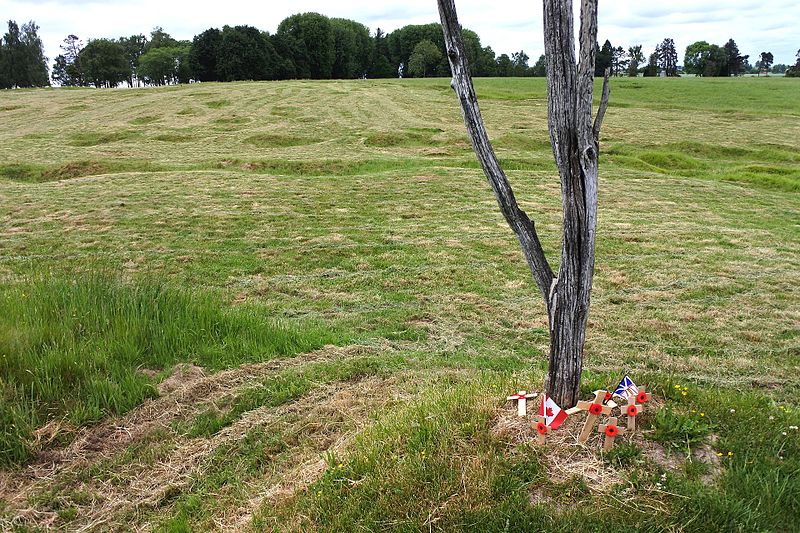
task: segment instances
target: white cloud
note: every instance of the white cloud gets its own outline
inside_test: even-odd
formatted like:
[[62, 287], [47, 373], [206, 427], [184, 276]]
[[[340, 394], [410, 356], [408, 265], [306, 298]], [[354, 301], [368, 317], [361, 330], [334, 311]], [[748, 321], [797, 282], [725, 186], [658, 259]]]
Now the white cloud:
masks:
[[[247, 24], [272, 32], [283, 18], [298, 12], [316, 11], [327, 15], [354, 19], [374, 29], [378, 27], [390, 31], [404, 25], [438, 21], [438, 14], [435, 0], [296, 0], [292, 2], [229, 0], [223, 2], [204, 0], [136, 0], [0, 0], [0, 14], [21, 23], [33, 19], [39, 24], [47, 55], [52, 58], [59, 53], [59, 45], [65, 36], [72, 33], [84, 39], [147, 33], [155, 26], [161, 26], [176, 38], [189, 39], [207, 28], [225, 25]], [[676, 0], [655, 3], [630, 0], [601, 1], [599, 41], [609, 40], [615, 45], [643, 44], [648, 54], [664, 37], [673, 37], [681, 59], [686, 46], [699, 39], [722, 45], [730, 38], [735, 39], [742, 53], [751, 55], [751, 62], [763, 51], [773, 51], [776, 63], [793, 63], [795, 53], [800, 46], [800, 2], [793, 0], [754, 1], [750, 0], [729, 0], [724, 3], [707, 0]], [[481, 35], [483, 45], [491, 45], [497, 53], [509, 53], [523, 49], [534, 59], [542, 52], [541, 3], [528, 0], [457, 0], [461, 23]]]

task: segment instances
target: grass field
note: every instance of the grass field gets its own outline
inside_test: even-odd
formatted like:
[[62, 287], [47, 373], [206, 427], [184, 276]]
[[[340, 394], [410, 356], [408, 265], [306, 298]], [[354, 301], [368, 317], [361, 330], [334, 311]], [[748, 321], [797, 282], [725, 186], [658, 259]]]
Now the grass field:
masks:
[[[531, 445], [532, 429], [516, 420], [504, 399], [511, 390], [541, 388], [547, 353], [547, 320], [537, 289], [471, 152], [448, 79], [207, 84], [140, 90], [22, 90], [0, 93], [0, 468], [0, 529], [309, 530], [607, 530], [619, 526], [644, 531], [795, 531], [800, 513], [800, 144], [800, 80], [778, 78], [690, 79], [615, 79], [602, 139], [597, 265], [586, 351], [585, 392], [616, 384], [623, 369], [653, 392], [655, 406], [640, 422], [646, 431], [603, 457], [597, 435], [586, 448], [567, 440], [544, 448]], [[534, 217], [552, 262], [560, 246], [560, 192], [547, 134], [545, 85], [542, 79], [476, 80], [485, 121], [522, 206]]]

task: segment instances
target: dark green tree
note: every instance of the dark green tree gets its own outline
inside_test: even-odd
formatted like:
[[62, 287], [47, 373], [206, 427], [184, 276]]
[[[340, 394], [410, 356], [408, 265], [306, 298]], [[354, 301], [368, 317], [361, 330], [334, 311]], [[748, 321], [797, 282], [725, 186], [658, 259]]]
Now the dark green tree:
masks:
[[479, 77], [489, 77], [497, 75], [497, 68], [496, 55], [493, 49], [489, 46], [481, 48], [474, 65], [470, 65], [474, 76]]
[[443, 54], [435, 44], [429, 40], [423, 40], [417, 44], [410, 57], [408, 64], [408, 74], [414, 77], [426, 77], [434, 73], [438, 65], [442, 59]]
[[86, 82], [98, 87], [115, 87], [129, 78], [131, 74], [130, 65], [125, 55], [125, 51], [122, 45], [115, 41], [107, 39], [96, 39], [89, 41], [80, 53], [79, 60], [86, 78]]
[[257, 28], [250, 26], [224, 26], [222, 31], [217, 62], [217, 70], [222, 81], [247, 80], [262, 80], [275, 79], [276, 54], [269, 36], [260, 32]]
[[177, 68], [178, 64], [172, 48], [164, 47], [154, 48], [142, 55], [139, 61], [139, 75], [147, 84], [159, 86], [174, 83], [177, 77]]
[[596, 52], [595, 71], [595, 76], [603, 76], [607, 67], [609, 70], [612, 66], [614, 53], [614, 49], [609, 40], [606, 40], [601, 48], [598, 47]]
[[8, 70], [9, 70], [7, 65], [9, 60], [7, 56], [8, 52], [5, 42], [4, 38], [0, 36], [0, 89], [7, 89], [11, 87], [10, 82]]
[[171, 48], [179, 45], [179, 42], [169, 34], [163, 31], [163, 28], [156, 26], [151, 32], [149, 41], [147, 41], [144, 52], [147, 52], [155, 48]]
[[130, 74], [127, 81], [129, 86], [138, 86], [140, 76], [138, 71], [140, 59], [148, 48], [148, 39], [142, 34], [138, 34], [127, 37], [122, 37], [118, 39], [119, 44], [124, 48], [125, 55], [130, 67]]
[[[462, 29], [464, 46], [467, 56], [471, 74], [474, 76], [478, 75], [476, 69], [478, 59], [481, 55], [483, 49], [480, 38], [477, 33], [471, 30], [465, 28]], [[443, 48], [442, 51], [442, 58], [437, 68], [437, 75], [442, 76], [450, 76], [450, 65]]]
[[42, 40], [38, 35], [39, 27], [32, 21], [25, 24], [20, 28], [15, 21], [9, 20], [7, 32], [0, 41], [0, 88], [8, 88], [41, 87], [49, 85], [49, 78], [47, 64], [47, 59], [44, 55]]
[[612, 62], [612, 72], [614, 76], [618, 76], [625, 72], [630, 61], [628, 58], [628, 54], [622, 46], [619, 46], [613, 49]]
[[25, 80], [28, 87], [44, 87], [50, 85], [47, 63], [47, 59], [44, 54], [44, 47], [41, 39], [38, 34], [39, 26], [34, 21], [30, 21], [22, 26], [22, 41], [25, 59]]
[[790, 77], [800, 77], [800, 48], [796, 54], [796, 61], [795, 65], [788, 68], [785, 73], [785, 76]]
[[387, 36], [380, 28], [378, 28], [373, 39], [373, 54], [368, 75], [371, 78], [391, 78], [397, 76], [397, 70], [391, 65]]
[[656, 51], [659, 69], [663, 70], [668, 77], [674, 77], [678, 75], [677, 71], [678, 55], [672, 38], [666, 38], [657, 46]]
[[275, 52], [275, 66], [274, 75], [275, 79], [294, 79], [299, 78], [295, 58], [303, 56], [305, 53], [304, 45], [290, 34], [273, 34], [269, 38]]
[[20, 29], [16, 21], [8, 20], [8, 30], [0, 42], [0, 88], [6, 89], [8, 88], [23, 87], [24, 80], [23, 75], [25, 59], [21, 39]]
[[536, 77], [546, 77], [546, 55], [542, 54], [534, 65], [531, 70], [532, 75]]
[[501, 77], [508, 77], [513, 76], [513, 63], [510, 57], [506, 54], [501, 54], [497, 59], [497, 75]]
[[688, 73], [706, 77], [719, 76], [726, 76], [728, 71], [728, 60], [725, 50], [716, 45], [710, 44], [705, 41], [699, 41], [691, 44], [687, 47], [684, 59], [684, 70]]
[[214, 81], [220, 81], [217, 64], [222, 37], [222, 32], [216, 28], [210, 28], [199, 34], [194, 36], [189, 56], [189, 62], [192, 76], [195, 80], [203, 82]]
[[529, 56], [522, 49], [521, 51], [512, 53], [511, 59], [513, 76], [522, 77], [531, 75], [529, 72]]
[[756, 63], [759, 68], [759, 72], [763, 70], [767, 75], [772, 65], [774, 60], [774, 55], [770, 52], [762, 52], [760, 55], [760, 61]]
[[370, 36], [369, 29], [362, 24], [348, 19], [332, 18], [330, 22], [334, 40], [334, 63], [332, 69], [332, 77], [339, 79], [352, 79], [364, 77], [368, 74], [373, 54], [374, 42]]
[[628, 52], [629, 62], [627, 72], [630, 77], [634, 77], [638, 76], [639, 69], [640, 65], [645, 61], [645, 57], [642, 51], [642, 45], [636, 45], [628, 48]]
[[731, 39], [723, 46], [726, 58], [726, 63], [725, 68], [722, 74], [726, 76], [738, 76], [744, 73], [746, 64], [749, 57], [748, 55], [741, 55], [737, 45], [733, 39]]
[[[394, 68], [399, 70], [402, 64], [407, 74], [409, 66], [410, 57], [419, 43], [426, 40], [434, 43], [442, 55], [440, 62], [445, 63], [445, 55], [444, 40], [440, 24], [436, 23], [424, 25], [408, 25], [398, 29], [389, 34], [387, 38], [390, 54], [390, 60]], [[449, 66], [445, 66], [446, 70], [442, 75], [446, 75], [449, 71]], [[430, 73], [435, 75], [440, 73]]]
[[317, 13], [303, 13], [293, 15], [282, 21], [278, 27], [277, 33], [281, 35], [289, 35], [294, 38], [296, 45], [295, 51], [297, 55], [292, 58], [296, 68], [296, 74], [297, 78], [327, 79], [331, 78], [335, 59], [335, 41], [330, 20], [326, 17]]
[[152, 48], [139, 58], [139, 76], [148, 84], [159, 86], [180, 83], [188, 83], [191, 76], [191, 70], [189, 64], [189, 55], [192, 45], [188, 42], [180, 42], [173, 46]]
[[648, 63], [643, 70], [643, 76], [648, 77], [654, 77], [659, 75], [658, 56], [657, 51], [655, 51], [649, 56]]
[[70, 86], [69, 77], [67, 73], [68, 64], [64, 55], [60, 53], [55, 59], [51, 71], [52, 80], [61, 86]]
[[52, 70], [52, 79], [62, 86], [82, 86], [86, 85], [83, 69], [81, 68], [79, 58], [83, 45], [82, 41], [76, 35], [70, 34], [65, 38], [60, 46], [62, 53], [56, 57]]

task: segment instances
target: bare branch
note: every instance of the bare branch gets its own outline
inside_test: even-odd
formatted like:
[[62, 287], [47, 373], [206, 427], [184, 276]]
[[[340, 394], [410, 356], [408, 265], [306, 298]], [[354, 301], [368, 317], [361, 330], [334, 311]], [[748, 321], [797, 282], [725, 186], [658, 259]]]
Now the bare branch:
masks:
[[605, 113], [607, 109], [609, 101], [610, 91], [609, 83], [610, 69], [606, 68], [604, 75], [602, 94], [600, 103], [595, 118], [593, 129], [593, 133], [595, 144], [599, 146], [599, 142], [600, 132]]
[[576, 118], [580, 149], [584, 150], [589, 146], [594, 145], [591, 135], [591, 123], [597, 32], [597, 15], [598, 9], [597, 0], [582, 0], [580, 13], [579, 56], [577, 83]]
[[575, 127], [576, 77], [572, 4], [572, 0], [543, 0], [544, 43], [547, 60], [548, 123], [555, 161], [560, 173], [563, 195], [565, 186], [570, 187], [568, 176], [564, 170], [570, 166], [571, 155], [574, 151]]
[[517, 203], [512, 189], [493, 150], [481, 116], [470, 74], [460, 26], [458, 22], [454, 0], [437, 0], [444, 34], [448, 57], [453, 75], [451, 84], [460, 101], [462, 113], [467, 131], [474, 150], [484, 172], [493, 190], [502, 213], [519, 240], [524, 255], [535, 280], [546, 302], [553, 278], [553, 272], [545, 256], [533, 222]]

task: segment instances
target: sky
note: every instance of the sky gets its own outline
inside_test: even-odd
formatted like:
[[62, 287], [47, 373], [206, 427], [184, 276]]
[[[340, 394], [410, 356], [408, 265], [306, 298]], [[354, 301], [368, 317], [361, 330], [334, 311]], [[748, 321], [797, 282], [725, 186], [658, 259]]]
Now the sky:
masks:
[[[158, 25], [177, 39], [188, 39], [210, 27], [247, 24], [273, 33], [282, 19], [294, 13], [312, 11], [332, 17], [350, 18], [366, 25], [374, 31], [378, 27], [387, 32], [409, 24], [420, 24], [439, 21], [436, 0], [323, 0], [263, 1], [227, 0], [223, 1], [193, 0], [0, 0], [0, 16], [21, 23], [32, 20], [38, 23], [49, 61], [60, 53], [59, 46], [67, 34], [75, 34], [85, 41], [90, 38], [117, 37], [149, 32]], [[600, 0], [598, 41], [609, 39], [614, 46], [642, 44], [647, 55], [667, 36], [674, 39], [681, 64], [686, 46], [702, 39], [721, 46], [731, 37], [735, 40], [742, 54], [749, 54], [751, 63], [755, 62], [761, 52], [772, 51], [775, 63], [793, 64], [800, 45], [800, 0], [664, 0], [657, 2], [637, 0]], [[455, 0], [462, 25], [477, 32], [484, 46], [490, 45], [497, 54], [523, 50], [534, 60], [543, 52], [541, 3], [534, 0]]]

